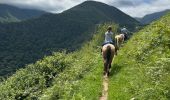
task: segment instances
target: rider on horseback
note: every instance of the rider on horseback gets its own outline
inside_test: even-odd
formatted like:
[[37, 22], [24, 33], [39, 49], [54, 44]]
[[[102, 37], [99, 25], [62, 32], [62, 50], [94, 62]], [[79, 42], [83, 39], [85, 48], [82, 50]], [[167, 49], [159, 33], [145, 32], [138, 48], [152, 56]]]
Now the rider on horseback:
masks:
[[105, 34], [105, 38], [104, 42], [102, 46], [106, 45], [107, 44], [114, 44], [113, 41], [113, 35], [114, 35], [112, 31], [112, 27], [110, 26], [109, 26], [106, 33]]
[[117, 53], [117, 51], [114, 45], [113, 40], [113, 35], [114, 35], [112, 31], [112, 27], [110, 26], [109, 26], [106, 33], [105, 34], [105, 38], [104, 42], [102, 46], [102, 53], [104, 64], [104, 75], [108, 76], [111, 70], [109, 69], [111, 69], [111, 65], [114, 55], [118, 54]]
[[129, 31], [127, 30], [125, 26], [121, 29], [121, 34], [124, 34], [125, 38], [126, 41], [128, 39], [128, 35]]

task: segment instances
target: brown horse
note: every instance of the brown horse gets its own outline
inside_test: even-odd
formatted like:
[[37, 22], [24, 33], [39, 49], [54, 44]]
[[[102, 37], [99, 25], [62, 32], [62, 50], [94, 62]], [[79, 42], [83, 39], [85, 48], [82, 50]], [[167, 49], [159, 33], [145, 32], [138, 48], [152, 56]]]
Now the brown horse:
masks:
[[107, 44], [103, 46], [102, 50], [102, 54], [104, 62], [104, 74], [103, 72], [104, 76], [108, 77], [106, 76], [108, 76], [110, 72], [111, 66], [112, 61], [115, 54], [117, 52], [115, 46], [111, 44]]
[[120, 35], [116, 35], [115, 38], [116, 48], [119, 49], [121, 44], [124, 42], [125, 36], [124, 34], [118, 34]]

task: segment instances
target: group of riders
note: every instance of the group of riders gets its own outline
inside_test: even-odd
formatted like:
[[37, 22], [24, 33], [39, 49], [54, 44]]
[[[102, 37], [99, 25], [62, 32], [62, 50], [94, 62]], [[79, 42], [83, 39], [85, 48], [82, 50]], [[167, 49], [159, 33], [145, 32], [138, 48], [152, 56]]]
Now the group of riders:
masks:
[[[119, 31], [121, 31], [120, 34], [115, 36], [116, 35], [112, 32], [112, 28], [113, 27], [109, 26], [106, 33], [105, 34], [105, 39], [103, 44], [102, 45], [102, 54], [104, 62], [104, 75], [107, 76], [109, 75], [111, 68], [111, 64], [114, 56], [117, 55], [117, 51], [118, 51], [120, 46], [124, 41], [128, 39], [128, 36], [129, 32], [126, 28], [125, 26]], [[113, 41], [113, 35], [115, 39], [114, 40], [116, 41]]]

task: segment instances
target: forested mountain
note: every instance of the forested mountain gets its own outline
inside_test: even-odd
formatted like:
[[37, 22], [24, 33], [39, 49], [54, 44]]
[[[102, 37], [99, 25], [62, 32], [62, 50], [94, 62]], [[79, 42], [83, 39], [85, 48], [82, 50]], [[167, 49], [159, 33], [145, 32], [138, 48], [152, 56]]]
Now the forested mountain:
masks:
[[35, 18], [40, 16], [46, 13], [47, 12], [37, 10], [23, 9], [19, 8], [9, 5], [4, 4], [0, 4], [0, 22], [4, 23], [7, 22], [17, 22], [23, 20], [29, 19], [31, 18]]
[[165, 10], [163, 11], [154, 13], [146, 15], [142, 18], [135, 18], [143, 24], [148, 24], [152, 22], [153, 21], [158, 19], [164, 15], [168, 12], [170, 11], [170, 10]]
[[95, 30], [95, 25], [105, 22], [114, 22], [122, 26], [126, 25], [129, 29], [133, 30], [139, 22], [112, 6], [107, 5], [99, 2], [91, 1], [87, 1], [59, 14], [46, 14], [39, 18], [33, 19], [28, 20], [17, 23], [0, 24], [0, 62], [1, 60], [0, 67], [0, 75], [4, 75], [13, 72], [17, 69], [22, 67], [26, 64], [33, 63], [46, 55], [50, 55], [52, 52], [61, 50], [65, 49], [68, 51], [73, 51], [78, 49], [83, 43], [91, 38], [94, 28]]

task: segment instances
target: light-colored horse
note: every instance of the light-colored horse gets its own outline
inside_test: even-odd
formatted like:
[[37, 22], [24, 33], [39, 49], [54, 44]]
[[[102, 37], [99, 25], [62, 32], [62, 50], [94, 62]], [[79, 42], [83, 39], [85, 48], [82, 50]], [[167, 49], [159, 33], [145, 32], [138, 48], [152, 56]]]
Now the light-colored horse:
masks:
[[111, 44], [108, 44], [104, 45], [102, 49], [102, 53], [104, 64], [104, 74], [103, 72], [104, 76], [108, 77], [107, 76], [109, 75], [111, 67], [111, 65], [113, 58], [117, 51], [116, 50], [115, 46]]
[[121, 45], [122, 44], [123, 44], [125, 37], [125, 35], [124, 34], [120, 34], [115, 36], [115, 41], [116, 47], [119, 51], [119, 49]]

